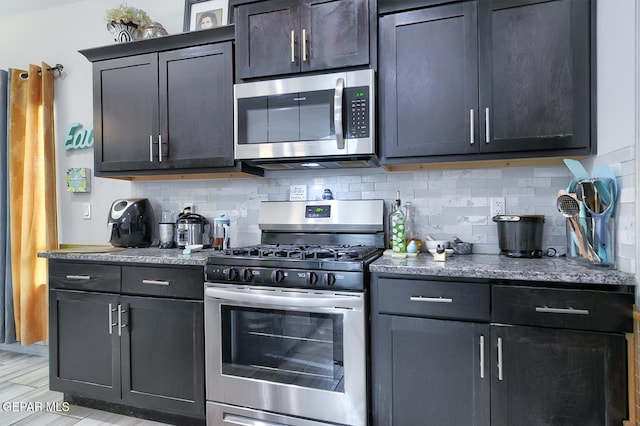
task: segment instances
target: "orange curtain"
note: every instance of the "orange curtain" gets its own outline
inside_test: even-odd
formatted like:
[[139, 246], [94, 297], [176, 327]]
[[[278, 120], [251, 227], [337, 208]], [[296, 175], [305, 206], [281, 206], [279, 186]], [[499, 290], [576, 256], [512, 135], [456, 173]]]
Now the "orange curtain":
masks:
[[9, 100], [10, 104], [9, 119], [9, 181], [12, 267], [14, 309], [17, 340], [26, 345], [41, 341], [48, 341], [48, 324], [47, 269], [46, 259], [36, 257], [37, 253], [57, 248], [57, 216], [53, 103], [53, 70], [44, 62], [41, 67], [30, 65], [28, 73], [22, 70], [12, 70]]

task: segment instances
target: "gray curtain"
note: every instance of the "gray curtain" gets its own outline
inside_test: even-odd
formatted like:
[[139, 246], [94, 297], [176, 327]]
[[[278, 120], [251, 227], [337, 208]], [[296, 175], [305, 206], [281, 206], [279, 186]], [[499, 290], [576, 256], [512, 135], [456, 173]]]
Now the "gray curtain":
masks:
[[8, 126], [8, 96], [10, 84], [10, 73], [4, 70], [0, 70], [0, 343], [16, 343], [16, 338], [13, 303], [11, 265], [9, 209], [8, 187], [9, 181], [8, 135], [9, 131]]

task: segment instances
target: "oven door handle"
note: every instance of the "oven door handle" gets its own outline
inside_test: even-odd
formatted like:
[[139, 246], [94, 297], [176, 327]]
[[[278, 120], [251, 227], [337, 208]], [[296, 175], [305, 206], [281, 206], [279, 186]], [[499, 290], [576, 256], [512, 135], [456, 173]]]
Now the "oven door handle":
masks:
[[266, 305], [271, 307], [294, 308], [308, 307], [313, 308], [330, 308], [351, 309], [355, 310], [363, 308], [363, 299], [361, 295], [357, 295], [339, 294], [329, 295], [290, 291], [292, 292], [271, 294], [267, 291], [235, 289], [209, 287], [205, 289], [205, 298], [214, 298], [232, 302], [247, 303], [255, 305]]

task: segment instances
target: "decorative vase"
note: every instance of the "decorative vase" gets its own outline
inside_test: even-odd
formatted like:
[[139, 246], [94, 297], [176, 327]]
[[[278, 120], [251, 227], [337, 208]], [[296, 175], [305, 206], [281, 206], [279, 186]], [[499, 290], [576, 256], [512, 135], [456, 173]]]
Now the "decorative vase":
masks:
[[112, 21], [111, 23], [107, 24], [107, 28], [110, 33], [114, 36], [114, 40], [118, 43], [124, 43], [132, 41], [142, 39], [142, 32], [139, 30], [137, 25], [133, 23], [128, 23]]

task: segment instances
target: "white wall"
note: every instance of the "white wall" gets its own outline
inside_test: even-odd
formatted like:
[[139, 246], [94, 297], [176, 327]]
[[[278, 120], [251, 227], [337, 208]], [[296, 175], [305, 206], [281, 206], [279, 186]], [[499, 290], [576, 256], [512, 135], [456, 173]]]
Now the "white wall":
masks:
[[[286, 174], [269, 173], [266, 179], [133, 183], [116, 180], [92, 178], [92, 191], [88, 194], [70, 194], [62, 180], [66, 167], [93, 167], [93, 151], [64, 151], [62, 147], [69, 122], [91, 123], [92, 117], [91, 64], [77, 51], [114, 43], [103, 22], [104, 12], [121, 1], [84, 0], [53, 8], [15, 16], [0, 18], [0, 68], [21, 67], [44, 60], [51, 64], [64, 64], [64, 75], [56, 80], [56, 135], [57, 139], [60, 237], [62, 243], [106, 243], [106, 214], [111, 203], [116, 197], [147, 196], [161, 208], [177, 209], [179, 200], [201, 200], [203, 212], [212, 217], [223, 211], [234, 215], [236, 242], [253, 242], [257, 237], [255, 207], [262, 199], [284, 199], [289, 184], [306, 183], [333, 185], [344, 197], [383, 198], [389, 202], [394, 198], [396, 189], [408, 188], [404, 200], [414, 199], [422, 208], [425, 228], [457, 233], [461, 238], [475, 241], [486, 253], [496, 249], [495, 228], [487, 219], [486, 209], [487, 196], [506, 196], [507, 211], [511, 213], [542, 213], [547, 215], [546, 242], [556, 244], [563, 239], [562, 217], [555, 209], [554, 190], [566, 185], [570, 177], [565, 167], [503, 169], [480, 171], [463, 170], [427, 173], [423, 172], [391, 174], [379, 171], [357, 172], [335, 172], [315, 178], [300, 173]], [[616, 217], [618, 223], [618, 268], [625, 271], [636, 273], [637, 248], [636, 155], [636, 37], [636, 0], [599, 0], [597, 9], [598, 59], [598, 156], [584, 161], [588, 169], [600, 164], [613, 164], [624, 192]], [[182, 31], [184, 0], [134, 0], [130, 5], [144, 9], [152, 19], [161, 22], [171, 35]], [[93, 219], [81, 220], [82, 204], [87, 202], [93, 206]], [[462, 186], [455, 186], [456, 181], [467, 182]]]
[[[91, 63], [78, 50], [113, 44], [113, 39], [107, 30], [103, 18], [106, 10], [119, 5], [121, 1], [87, 0], [15, 16], [0, 17], [0, 69], [26, 69], [30, 63], [39, 65], [43, 60], [53, 66], [58, 62], [64, 66], [63, 76], [56, 78], [55, 89], [55, 109], [57, 152], [59, 223], [59, 238], [61, 243], [86, 243], [105, 244], [107, 212], [113, 200], [131, 195], [131, 184], [127, 181], [104, 179], [92, 177], [90, 194], [68, 193], [64, 179], [66, 167], [85, 167], [93, 169], [93, 149], [65, 151], [62, 147], [70, 123], [79, 122], [89, 127], [93, 120]], [[136, 0], [128, 4], [145, 10], [153, 20], [161, 23], [170, 34], [182, 32], [183, 22], [184, 0], [166, 0], [162, 2], [151, 0]], [[82, 220], [82, 203], [90, 203], [92, 208], [92, 220]]]

